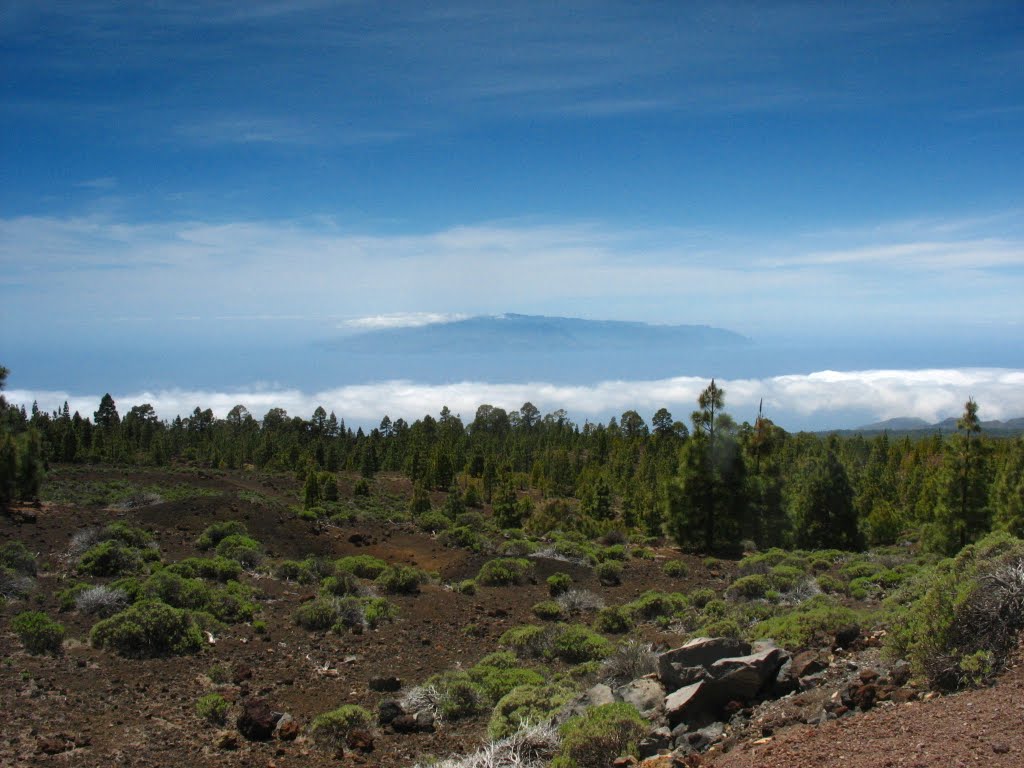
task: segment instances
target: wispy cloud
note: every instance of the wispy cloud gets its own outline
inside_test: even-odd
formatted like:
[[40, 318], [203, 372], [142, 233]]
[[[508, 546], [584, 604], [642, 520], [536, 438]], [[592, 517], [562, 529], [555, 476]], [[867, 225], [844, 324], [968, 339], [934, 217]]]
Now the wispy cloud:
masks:
[[465, 319], [470, 316], [466, 314], [448, 313], [409, 312], [411, 313], [395, 313], [347, 319], [339, 325], [344, 329], [363, 331], [404, 328], [423, 327], [429, 325], [449, 323]]
[[516, 311], [592, 315], [599, 303], [604, 318], [715, 324], [752, 335], [804, 327], [819, 331], [894, 330], [927, 320], [928, 326], [1023, 321], [1024, 241], [1015, 230], [988, 225], [940, 235], [917, 228], [914, 240], [884, 232], [876, 237], [746, 236], [656, 228], [616, 228], [595, 223], [495, 222], [408, 234], [369, 234], [346, 230], [328, 220], [128, 223], [99, 216], [0, 218], [0, 287], [18, 285], [4, 304], [12, 325], [21, 317], [36, 325], [43, 318], [75, 317], [96, 323], [113, 316], [206, 317], [273, 315], [330, 318], [370, 318], [363, 326], [408, 323], [410, 319]]
[[[239, 403], [258, 417], [275, 406], [306, 417], [319, 405], [354, 424], [376, 424], [384, 415], [411, 420], [439, 412], [443, 405], [471, 420], [478, 406], [485, 403], [512, 410], [529, 401], [546, 413], [563, 407], [574, 420], [601, 419], [633, 409], [646, 417], [663, 406], [685, 421], [708, 380], [691, 376], [649, 381], [607, 381], [588, 386], [568, 386], [539, 382], [504, 384], [468, 381], [432, 386], [408, 381], [388, 381], [367, 385], [355, 385], [309, 393], [294, 389], [219, 391], [165, 390], [114, 394], [122, 413], [134, 405], [150, 403], [163, 419], [189, 415], [196, 407], [210, 408], [221, 417]], [[785, 427], [787, 418], [805, 422], [810, 419], [822, 426], [856, 426], [834, 423], [839, 418], [883, 419], [904, 416], [919, 417], [931, 422], [959, 414], [969, 396], [979, 402], [983, 419], [1003, 419], [1024, 416], [1024, 369], [940, 369], [922, 370], [832, 371], [758, 379], [718, 380], [726, 392], [727, 410], [740, 420], [752, 420], [762, 398], [768, 414]], [[15, 389], [7, 392], [8, 401], [28, 407], [36, 400], [44, 411], [56, 410], [67, 400], [71, 409], [89, 415], [97, 408], [100, 395]]]

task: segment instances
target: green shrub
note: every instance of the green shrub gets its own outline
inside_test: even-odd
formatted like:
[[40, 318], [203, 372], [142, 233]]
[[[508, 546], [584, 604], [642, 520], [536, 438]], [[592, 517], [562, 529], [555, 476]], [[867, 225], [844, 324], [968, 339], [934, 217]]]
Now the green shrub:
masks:
[[839, 570], [839, 574], [848, 580], [860, 578], [872, 577], [886, 568], [879, 563], [860, 560], [854, 560], [842, 566]]
[[142, 529], [128, 525], [122, 522], [116, 522], [106, 526], [101, 535], [104, 540], [118, 541], [128, 547], [142, 549], [149, 547], [153, 541], [152, 535]]
[[507, 557], [522, 557], [527, 556], [533, 553], [537, 550], [537, 545], [527, 539], [517, 538], [513, 538], [501, 543], [498, 548], [498, 554]]
[[263, 558], [262, 545], [256, 540], [244, 534], [233, 534], [223, 537], [216, 546], [216, 555], [236, 561], [246, 568], [253, 568], [259, 565]]
[[614, 703], [591, 708], [582, 715], [571, 719], [561, 727], [562, 742], [556, 760], [560, 760], [559, 766], [567, 768], [606, 768], [615, 758], [626, 755], [636, 754], [638, 743], [650, 726], [632, 705], [624, 703]]
[[547, 635], [543, 627], [532, 625], [523, 625], [507, 630], [499, 639], [499, 644], [510, 649], [521, 657], [540, 657], [544, 655], [547, 649]]
[[236, 535], [246, 536], [248, 531], [245, 525], [238, 521], [227, 521], [212, 524], [206, 528], [196, 541], [196, 548], [202, 550], [207, 550], [215, 548], [221, 541], [229, 536]]
[[655, 555], [652, 549], [644, 547], [636, 547], [631, 552], [632, 559], [651, 560], [655, 559]]
[[768, 575], [768, 580], [772, 589], [782, 592], [791, 590], [805, 578], [805, 572], [801, 569], [791, 565], [781, 564], [772, 568]]
[[93, 585], [87, 582], [77, 582], [72, 585], [58, 592], [57, 597], [60, 612], [67, 612], [75, 609], [77, 598], [83, 593], [93, 588]]
[[841, 580], [828, 574], [822, 574], [816, 577], [816, 581], [820, 589], [826, 593], [841, 593], [845, 591], [845, 583]]
[[21, 541], [11, 541], [0, 548], [0, 566], [27, 576], [35, 576], [37, 572], [36, 558]]
[[665, 593], [654, 590], [649, 590], [633, 601], [623, 606], [623, 611], [635, 621], [652, 621], [662, 617], [669, 618], [683, 614], [689, 608], [689, 601], [685, 595], [678, 593]]
[[425, 532], [434, 533], [443, 532], [452, 528], [453, 524], [450, 518], [442, 512], [438, 510], [431, 510], [421, 515], [416, 519], [416, 523], [419, 528]]
[[125, 610], [96, 624], [91, 631], [90, 639], [93, 647], [106, 648], [126, 657], [139, 658], [196, 653], [202, 646], [202, 636], [193, 616], [185, 610], [177, 609], [155, 600], [146, 600], [137, 603]]
[[225, 586], [212, 590], [205, 610], [211, 614], [220, 621], [233, 624], [251, 621], [258, 610], [258, 606], [253, 600], [254, 592], [251, 588], [236, 581], [229, 581]]
[[78, 564], [78, 570], [83, 573], [97, 577], [109, 577], [140, 572], [143, 568], [143, 559], [138, 550], [131, 548], [116, 540], [106, 540], [92, 547], [82, 554]]
[[625, 546], [621, 544], [617, 544], [603, 548], [597, 554], [600, 561], [624, 561], [629, 558], [629, 554]]
[[689, 574], [689, 567], [685, 561], [681, 560], [669, 560], [662, 565], [662, 570], [665, 575], [672, 578], [686, 578]]
[[398, 610], [396, 606], [384, 598], [362, 598], [364, 620], [369, 628], [374, 628], [386, 621], [393, 621], [398, 614]]
[[622, 567], [620, 563], [616, 561], [606, 561], [597, 565], [595, 569], [596, 576], [601, 584], [607, 586], [615, 586], [621, 584], [622, 576]]
[[561, 618], [562, 610], [558, 602], [551, 600], [546, 600], [535, 604], [531, 609], [534, 614], [539, 618], [546, 621], [553, 621]]
[[353, 730], [369, 728], [373, 721], [372, 716], [368, 711], [358, 705], [344, 705], [336, 709], [319, 715], [312, 721], [310, 732], [315, 743], [320, 747], [334, 751], [340, 751], [345, 745], [346, 739]]
[[556, 597], [570, 590], [573, 583], [573, 580], [570, 575], [563, 572], [557, 572], [549, 577], [546, 581], [551, 596]]
[[358, 579], [350, 573], [345, 571], [339, 571], [337, 576], [330, 576], [326, 578], [321, 582], [320, 589], [321, 594], [326, 595], [344, 596], [358, 594], [361, 588]]
[[242, 571], [240, 564], [233, 560], [218, 556], [211, 558], [188, 558], [167, 566], [167, 570], [187, 578], [200, 578], [222, 582], [237, 580]]
[[376, 579], [375, 584], [389, 594], [414, 594], [418, 592], [420, 584], [428, 582], [428, 577], [426, 573], [418, 568], [398, 564], [390, 565], [384, 569]]
[[756, 625], [751, 632], [752, 638], [771, 638], [784, 647], [793, 649], [817, 646], [828, 642], [839, 629], [858, 622], [858, 617], [855, 612], [825, 595], [819, 595], [800, 604], [790, 611], [782, 615], [768, 619]]
[[372, 580], [378, 578], [388, 567], [388, 563], [376, 557], [369, 555], [355, 555], [341, 558], [335, 561], [334, 567], [337, 572], [349, 573], [359, 578]]
[[771, 583], [766, 576], [759, 574], [751, 574], [737, 579], [730, 585], [726, 591], [726, 595], [731, 598], [754, 599], [764, 597], [767, 592], [771, 587]]
[[308, 630], [319, 631], [330, 629], [337, 620], [337, 616], [335, 602], [328, 598], [318, 598], [302, 604], [294, 612], [294, 620], [296, 624]]
[[930, 571], [922, 571], [903, 586], [885, 603], [888, 617], [901, 617], [902, 621], [891, 621], [886, 650], [890, 656], [901, 656], [910, 660], [916, 674], [926, 677], [930, 685], [938, 689], [949, 690], [983, 681], [1003, 668], [1024, 626], [1024, 541], [1004, 533], [994, 533], [965, 548], [954, 558], [943, 561]]
[[728, 637], [737, 638], [741, 636], [741, 629], [738, 622], [732, 618], [719, 618], [703, 625], [695, 634], [699, 636], [710, 637]]
[[616, 606], [610, 606], [600, 610], [596, 616], [593, 623], [594, 628], [601, 632], [611, 634], [623, 634], [632, 630], [635, 626], [634, 621], [630, 615], [622, 607]]
[[446, 546], [464, 548], [476, 552], [480, 552], [484, 550], [485, 539], [472, 529], [464, 526], [456, 526], [440, 533], [438, 540]]
[[278, 564], [274, 570], [274, 576], [279, 579], [286, 581], [296, 582], [302, 584], [309, 584], [314, 583], [317, 579], [306, 563], [292, 560], [285, 560]]
[[371, 492], [370, 484], [366, 478], [359, 478], [353, 486], [353, 497], [369, 497]]
[[531, 572], [533, 567], [531, 561], [521, 558], [501, 558], [489, 561], [482, 566], [476, 578], [477, 583], [489, 586], [498, 586], [519, 585], [523, 583]]
[[762, 553], [757, 553], [746, 556], [739, 563], [739, 571], [742, 575], [761, 574], [766, 574], [774, 567], [781, 564], [790, 557], [790, 553], [778, 548], [773, 548]]
[[11, 628], [17, 635], [27, 651], [31, 654], [38, 655], [46, 653], [56, 654], [60, 652], [65, 633], [65, 628], [44, 613], [33, 611], [18, 613], [11, 621]]
[[568, 625], [557, 631], [552, 644], [552, 654], [557, 657], [569, 663], [577, 663], [600, 660], [606, 657], [614, 650], [614, 646], [605, 638], [582, 625]]
[[210, 589], [201, 579], [184, 578], [172, 572], [168, 569], [163, 569], [152, 575], [141, 584], [140, 595], [141, 599], [157, 599], [173, 607], [195, 610], [204, 610], [210, 601]]
[[548, 720], [575, 696], [575, 688], [562, 683], [539, 683], [521, 685], [512, 689], [499, 700], [493, 709], [488, 726], [488, 736], [494, 740], [510, 736], [527, 723], [533, 724]]
[[700, 588], [689, 593], [688, 598], [691, 605], [698, 609], [704, 609], [711, 601], [715, 600], [716, 595], [713, 589], [709, 588]]
[[211, 723], [219, 725], [223, 725], [226, 721], [227, 713], [230, 705], [222, 696], [216, 693], [211, 693], [201, 697], [196, 703], [196, 713], [198, 717]]

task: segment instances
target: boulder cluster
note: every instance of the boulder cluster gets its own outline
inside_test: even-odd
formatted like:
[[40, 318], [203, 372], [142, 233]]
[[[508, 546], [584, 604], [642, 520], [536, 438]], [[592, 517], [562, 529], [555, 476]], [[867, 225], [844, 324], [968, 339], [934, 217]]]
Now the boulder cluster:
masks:
[[[653, 726], [639, 746], [639, 758], [648, 766], [662, 765], [667, 756], [684, 765], [683, 758], [699, 753], [744, 730], [747, 737], [771, 736], [773, 727], [757, 725], [759, 732], [750, 733], [752, 725], [772, 720], [776, 728], [794, 722], [824, 722], [854, 711], [864, 711], [884, 700], [904, 701], [917, 694], [900, 688], [909, 678], [909, 668], [901, 661], [884, 675], [871, 668], [862, 668], [851, 661], [842, 664], [830, 651], [807, 651], [793, 655], [768, 639], [750, 644], [734, 638], [696, 638], [681, 646], [663, 652], [657, 656], [657, 671], [616, 687], [600, 684], [589, 689], [570, 709], [570, 716], [592, 706], [621, 701], [634, 705]], [[770, 706], [782, 698], [795, 703], [813, 702], [811, 717], [780, 713], [799, 710], [795, 707]], [[848, 644], [858, 642], [859, 629], [853, 634], [836, 639]]]

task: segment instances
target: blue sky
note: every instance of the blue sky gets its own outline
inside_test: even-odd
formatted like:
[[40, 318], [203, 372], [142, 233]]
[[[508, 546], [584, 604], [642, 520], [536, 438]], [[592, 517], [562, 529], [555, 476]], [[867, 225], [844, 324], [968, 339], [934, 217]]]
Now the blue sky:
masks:
[[[306, 345], [377, 317], [403, 318], [515, 312], [722, 326], [759, 339], [862, 339], [865, 345], [926, 345], [947, 368], [1019, 368], [1024, 266], [1024, 11], [1019, 2], [792, 3], [467, 3], [270, 1], [145, 3], [12, 1], [0, 7], [0, 323], [1, 361], [12, 369], [10, 387], [92, 394], [98, 370], [125, 393], [147, 386], [245, 390], [269, 381], [204, 381], [201, 356]], [[176, 378], [118, 382], [117, 355], [141, 351], [175, 359]], [[59, 364], [73, 350], [75, 366]]]

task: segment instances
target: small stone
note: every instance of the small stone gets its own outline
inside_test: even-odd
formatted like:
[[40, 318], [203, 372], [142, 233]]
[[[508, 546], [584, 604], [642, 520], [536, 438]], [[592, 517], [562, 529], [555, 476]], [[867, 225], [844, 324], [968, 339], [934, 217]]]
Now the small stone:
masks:
[[992, 748], [993, 752], [997, 754], [1006, 754], [1010, 752], [1010, 748], [1009, 745], [1002, 743], [993, 743]]

